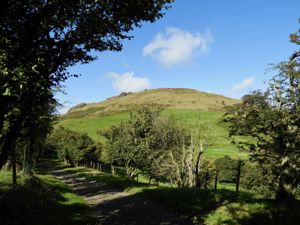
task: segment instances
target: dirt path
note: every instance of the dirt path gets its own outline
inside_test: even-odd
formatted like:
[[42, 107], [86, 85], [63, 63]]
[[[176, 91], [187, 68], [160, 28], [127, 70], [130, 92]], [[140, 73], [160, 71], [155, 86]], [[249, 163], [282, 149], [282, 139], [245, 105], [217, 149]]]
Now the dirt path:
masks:
[[68, 171], [58, 170], [52, 170], [51, 173], [71, 187], [76, 193], [84, 198], [99, 220], [99, 225], [192, 225], [192, 223], [170, 212], [164, 208], [148, 200], [142, 199], [139, 197], [120, 191], [108, 188], [105, 183], [101, 183], [94, 181], [90, 181], [83, 177]]

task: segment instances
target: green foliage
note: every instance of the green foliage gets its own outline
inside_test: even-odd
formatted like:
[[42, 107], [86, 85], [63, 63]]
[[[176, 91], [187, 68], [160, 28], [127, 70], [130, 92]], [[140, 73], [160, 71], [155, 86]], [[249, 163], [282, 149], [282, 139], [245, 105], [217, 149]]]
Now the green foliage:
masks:
[[121, 123], [117, 126], [113, 126], [101, 133], [107, 140], [107, 153], [111, 162], [120, 164], [126, 167], [128, 175], [133, 176], [137, 173], [137, 169], [140, 169], [149, 174], [153, 178], [158, 179], [164, 176], [162, 174], [171, 174], [164, 165], [167, 165], [166, 160], [170, 160], [169, 154], [173, 152], [176, 158], [179, 150], [181, 152], [182, 145], [187, 141], [187, 136], [183, 129], [172, 119], [160, 119], [158, 111], [142, 106], [131, 112], [129, 120]]
[[[274, 84], [266, 93], [256, 92], [243, 98], [243, 103], [229, 108], [227, 119], [230, 123], [230, 132], [231, 136], [246, 136], [251, 138], [251, 141], [239, 141], [238, 145], [242, 148], [250, 152], [252, 160], [260, 163], [262, 167], [269, 168], [275, 176], [280, 177], [278, 189], [278, 194], [283, 191], [285, 196], [293, 196], [298, 183], [299, 169], [299, 154], [297, 150], [300, 145], [299, 134], [299, 106], [295, 104], [289, 95], [290, 93], [288, 89], [291, 81], [298, 83], [300, 79], [295, 79], [288, 75], [280, 74], [278, 78], [273, 79]], [[299, 95], [293, 95], [295, 98]]]
[[247, 150], [250, 154], [252, 160], [260, 163], [262, 167], [269, 168], [274, 176], [278, 178], [277, 199], [285, 200], [294, 198], [300, 179], [300, 154], [299, 150], [300, 146], [300, 88], [300, 79], [299, 72], [300, 58], [295, 56], [291, 61], [278, 64], [274, 69], [278, 71], [278, 75], [274, 76], [270, 81], [268, 90], [264, 92], [260, 91], [256, 91], [243, 97], [243, 102], [239, 104], [227, 108], [226, 120], [230, 125], [230, 135], [234, 137], [242, 136], [249, 137], [250, 141], [236, 141], [240, 148]]
[[206, 159], [202, 159], [200, 165], [200, 181], [201, 185], [200, 187], [207, 189], [207, 188], [211, 188], [212, 182], [215, 179], [216, 167], [212, 160]]
[[274, 225], [291, 224], [298, 224], [300, 212], [299, 211], [300, 208], [299, 201], [291, 202], [288, 204], [278, 204], [278, 201], [272, 200], [260, 200], [250, 199], [245, 201], [234, 202], [220, 206], [215, 210], [210, 212], [205, 219], [204, 224], [207, 225], [234, 225], [238, 224], [245, 225], [251, 224], [260, 225], [270, 224]]
[[[149, 176], [158, 180], [166, 180], [171, 181], [178, 180], [178, 166], [182, 165], [182, 158], [185, 153], [183, 148], [189, 144], [189, 138], [186, 130], [181, 127], [174, 119], [175, 118], [169, 117], [171, 118], [163, 119], [161, 118], [157, 120], [151, 132], [149, 144], [150, 144], [151, 153], [148, 158], [149, 166], [145, 168], [145, 171]], [[180, 168], [181, 172], [181, 177], [185, 177], [187, 172], [184, 168]]]
[[[116, 126], [113, 126], [101, 133], [107, 140], [107, 144], [106, 149], [110, 162], [125, 166], [128, 175], [132, 177], [136, 175], [139, 169], [148, 175], [152, 179], [159, 181], [166, 181], [181, 187], [191, 187], [199, 183], [198, 187], [208, 187], [215, 172], [213, 164], [208, 160], [204, 160], [200, 157], [205, 150], [213, 143], [210, 134], [207, 134], [209, 131], [207, 126], [198, 126], [191, 135], [182, 126], [177, 123], [173, 117], [167, 118], [160, 118], [158, 111], [142, 106], [130, 113], [130, 118]], [[197, 161], [193, 158], [197, 155]], [[198, 182], [194, 182], [196, 177]]]
[[277, 178], [274, 175], [271, 168], [266, 168], [266, 166], [262, 167], [258, 164], [248, 162], [243, 164], [242, 168], [241, 177], [241, 184], [244, 189], [253, 191], [261, 196], [268, 198], [269, 198], [273, 197], [277, 188], [278, 184]]
[[[0, 193], [8, 191], [11, 187], [12, 183], [12, 172], [10, 171], [5, 170], [1, 170], [0, 173]], [[18, 173], [17, 176], [18, 185], [23, 185], [27, 182], [30, 177], [25, 175], [21, 173]]]
[[227, 206], [224, 206], [220, 207], [215, 211], [209, 214], [205, 220], [205, 224], [208, 225], [223, 225], [228, 224], [232, 225], [237, 224], [241, 224], [240, 221], [250, 219], [252, 214], [256, 215], [254, 214], [260, 213], [265, 211], [265, 205], [261, 203], [247, 204], [236, 203], [232, 203]]
[[63, 127], [59, 127], [59, 128], [54, 130], [54, 131], [49, 138], [48, 145], [52, 146], [56, 149], [57, 153], [59, 159], [69, 163], [74, 166], [77, 166], [79, 162], [90, 160], [97, 160], [100, 154], [93, 140], [86, 134], [73, 131], [67, 129]]
[[236, 182], [237, 174], [237, 161], [233, 159], [228, 156], [226, 156], [215, 160], [216, 169], [218, 170], [218, 178], [220, 182], [229, 182], [233, 183]]
[[122, 40], [133, 38], [127, 34], [135, 28], [140, 26], [145, 22], [153, 22], [162, 17], [164, 12], [173, 0], [161, 0], [137, 2], [129, 1], [94, 1], [90, 0], [59, 2], [52, 0], [47, 1], [35, 0], [5, 1], [0, 14], [0, 108], [0, 170], [10, 157], [15, 171], [16, 156], [19, 152], [15, 145], [20, 137], [27, 140], [22, 143], [29, 143], [29, 158], [31, 158], [32, 152], [37, 150], [33, 147], [36, 141], [44, 144], [45, 138], [45, 126], [39, 127], [45, 120], [50, 126], [51, 116], [54, 112], [53, 108], [56, 104], [53, 92], [61, 88], [60, 84], [72, 75], [76, 78], [77, 74], [69, 74], [67, 69], [77, 63], [88, 63], [97, 58], [90, 54], [93, 51], [103, 52], [108, 50], [113, 51], [122, 51]]
[[[201, 122], [209, 124], [211, 128], [210, 130], [217, 138], [214, 144], [207, 149], [203, 154], [205, 157], [213, 160], [222, 157], [226, 155], [232, 156], [237, 155], [242, 158], [247, 158], [247, 152], [237, 151], [237, 147], [233, 145], [228, 137], [228, 125], [220, 122], [224, 113], [220, 112], [206, 112], [187, 109], [166, 109], [161, 111], [160, 116], [161, 114], [162, 119], [166, 119], [170, 117], [173, 117], [175, 121], [181, 124], [189, 131], [194, 125], [195, 121], [201, 120]], [[120, 124], [121, 122], [129, 119], [129, 112], [123, 112], [110, 115], [105, 115], [93, 118], [83, 117], [85, 118], [60, 118], [58, 125], [61, 125], [72, 130], [89, 133], [87, 134], [94, 139], [94, 141], [100, 141], [105, 144], [105, 137], [100, 137], [97, 133], [98, 130], [105, 130], [111, 126]]]

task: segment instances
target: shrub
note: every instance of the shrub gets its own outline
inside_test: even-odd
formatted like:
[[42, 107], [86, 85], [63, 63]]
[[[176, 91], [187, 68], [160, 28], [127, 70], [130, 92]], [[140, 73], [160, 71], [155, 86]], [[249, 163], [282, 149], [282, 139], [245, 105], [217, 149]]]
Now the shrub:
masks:
[[241, 175], [242, 173], [241, 180], [241, 184], [245, 189], [254, 191], [256, 193], [269, 198], [273, 196], [277, 187], [278, 181], [271, 171], [271, 169], [269, 168], [263, 168], [259, 165], [260, 164], [247, 162], [243, 165]]
[[237, 161], [233, 159], [228, 156], [226, 156], [215, 160], [216, 169], [219, 171], [218, 177], [220, 182], [228, 182], [232, 183], [236, 182], [237, 172]]
[[69, 163], [73, 166], [77, 166], [79, 162], [89, 160], [96, 160], [100, 154], [99, 153], [99, 147], [97, 147], [92, 139], [85, 133], [76, 132], [62, 127], [58, 127], [60, 128], [54, 130], [54, 131], [48, 139], [49, 145], [56, 150], [58, 158], [63, 161]]

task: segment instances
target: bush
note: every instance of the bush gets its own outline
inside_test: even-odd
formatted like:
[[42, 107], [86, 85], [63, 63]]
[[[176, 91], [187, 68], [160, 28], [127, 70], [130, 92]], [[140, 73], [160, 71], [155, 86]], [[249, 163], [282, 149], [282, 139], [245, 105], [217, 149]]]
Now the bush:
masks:
[[201, 183], [203, 188], [209, 188], [211, 183], [214, 179], [215, 178], [215, 174], [216, 168], [213, 162], [207, 159], [203, 159], [201, 162], [200, 167], [200, 172], [201, 170], [200, 177]]
[[277, 189], [278, 180], [276, 178], [272, 173], [270, 168], [262, 168], [259, 164], [255, 163], [252, 163], [248, 162], [243, 165], [241, 175], [241, 184], [243, 188], [254, 191], [256, 193], [268, 198], [272, 197]]
[[48, 147], [56, 150], [58, 158], [63, 161], [69, 163], [73, 166], [77, 166], [79, 162], [90, 160], [97, 160], [100, 154], [100, 146], [95, 144], [93, 140], [85, 133], [76, 132], [62, 127], [57, 128], [59, 129], [55, 129], [48, 139]]
[[236, 182], [237, 172], [237, 161], [233, 159], [228, 156], [226, 156], [215, 160], [216, 169], [219, 171], [218, 177], [220, 182], [227, 182], [234, 183]]
[[[135, 176], [139, 169], [148, 174], [152, 178], [157, 180], [164, 179], [169, 175], [173, 176], [172, 169], [174, 170], [171, 158], [176, 161], [180, 152], [181, 154], [183, 145], [187, 139], [187, 135], [182, 127], [175, 122], [173, 118], [163, 119], [159, 117], [159, 112], [157, 109], [146, 106], [141, 106], [130, 113], [130, 119], [114, 126], [112, 126], [105, 130], [99, 133], [106, 138], [106, 151], [108, 158], [111, 163], [115, 163], [119, 165], [125, 166], [127, 174], [132, 177]], [[173, 157], [169, 157], [171, 153]]]

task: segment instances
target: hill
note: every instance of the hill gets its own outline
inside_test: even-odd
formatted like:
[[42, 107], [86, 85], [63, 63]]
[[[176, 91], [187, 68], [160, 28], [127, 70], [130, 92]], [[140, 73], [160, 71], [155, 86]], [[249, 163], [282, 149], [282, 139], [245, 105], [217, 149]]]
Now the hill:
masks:
[[240, 100], [233, 99], [220, 95], [205, 92], [201, 92], [196, 90], [183, 88], [162, 88], [158, 89], [153, 89], [135, 93], [128, 93], [122, 92], [119, 96], [115, 96], [98, 103], [89, 103], [91, 104], [82, 103], [70, 109], [64, 117], [71, 118], [96, 117], [106, 115], [110, 115], [119, 112], [127, 111], [134, 106], [143, 104], [154, 105], [158, 105], [164, 109], [185, 109], [201, 111], [207, 111], [218, 112], [223, 111], [224, 104], [227, 105], [231, 105], [236, 103]]
[[145, 104], [160, 105], [163, 109], [161, 113], [163, 117], [173, 116], [179, 122], [188, 127], [195, 122], [200, 120], [211, 125], [212, 131], [217, 136], [217, 140], [215, 144], [209, 148], [206, 154], [208, 157], [213, 159], [228, 155], [234, 156], [239, 155], [243, 157], [246, 154], [237, 152], [236, 147], [232, 145], [228, 135], [228, 130], [226, 124], [221, 123], [224, 112], [224, 105], [238, 104], [239, 100], [229, 98], [219, 95], [197, 91], [197, 90], [178, 88], [165, 88], [163, 89], [156, 89], [135, 93], [123, 93], [118, 96], [110, 98], [103, 102], [87, 104], [83, 103], [74, 107], [66, 114], [60, 118], [59, 124], [73, 130], [87, 133], [96, 141], [105, 142], [104, 138], [99, 135], [98, 131], [119, 123], [129, 118], [129, 110], [135, 106], [141, 104]]

